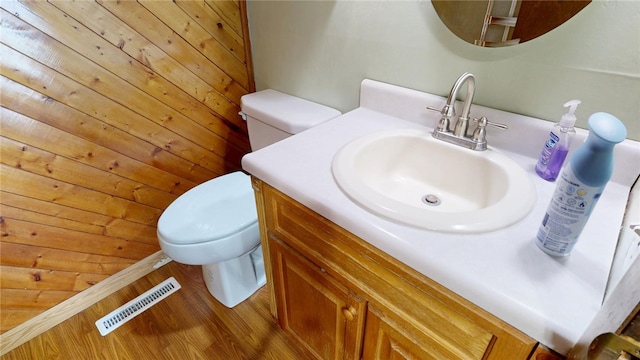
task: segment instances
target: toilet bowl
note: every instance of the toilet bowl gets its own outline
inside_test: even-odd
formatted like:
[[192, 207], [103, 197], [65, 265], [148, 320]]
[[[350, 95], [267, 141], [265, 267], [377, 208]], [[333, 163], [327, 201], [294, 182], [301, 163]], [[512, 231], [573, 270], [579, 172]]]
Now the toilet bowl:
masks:
[[[245, 300], [266, 282], [254, 194], [249, 176], [242, 172], [238, 171], [212, 179], [189, 190], [172, 202], [159, 218], [157, 232], [160, 246], [164, 253], [175, 261], [186, 264], [202, 266], [204, 280], [209, 292], [221, 303], [230, 308]], [[265, 90], [242, 97], [242, 115], [248, 123], [250, 143], [254, 151], [340, 115], [337, 110], [272, 90]]]
[[[181, 263], [193, 265], [203, 265], [204, 278], [208, 289], [225, 306], [232, 307], [246, 298], [243, 294], [249, 295], [263, 285], [266, 280], [262, 264], [255, 202], [249, 176], [241, 172], [235, 172], [208, 181], [191, 189], [179, 197], [164, 211], [159, 220], [157, 234], [160, 245], [164, 252], [174, 260]], [[241, 288], [228, 288], [220, 284], [232, 284]], [[260, 262], [253, 261], [259, 254]], [[254, 271], [240, 271], [246, 268]]]

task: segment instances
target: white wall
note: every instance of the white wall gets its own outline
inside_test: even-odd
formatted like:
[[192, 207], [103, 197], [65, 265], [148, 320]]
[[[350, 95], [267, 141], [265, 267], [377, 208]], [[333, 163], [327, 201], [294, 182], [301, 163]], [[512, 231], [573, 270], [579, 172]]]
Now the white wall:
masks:
[[359, 85], [362, 79], [368, 78], [445, 96], [458, 76], [466, 71], [474, 72], [477, 82], [475, 103], [499, 109], [554, 121], [563, 114], [562, 103], [576, 97], [584, 102], [578, 110], [578, 126], [586, 129], [588, 116], [597, 110], [613, 113], [624, 122], [632, 139], [640, 140], [640, 1], [594, 1], [568, 22], [543, 37], [511, 48], [487, 49], [467, 44], [450, 33], [440, 21], [429, 0], [385, 1], [250, 1], [248, 7], [256, 85], [258, 89], [272, 88], [334, 107], [344, 112], [358, 107]]

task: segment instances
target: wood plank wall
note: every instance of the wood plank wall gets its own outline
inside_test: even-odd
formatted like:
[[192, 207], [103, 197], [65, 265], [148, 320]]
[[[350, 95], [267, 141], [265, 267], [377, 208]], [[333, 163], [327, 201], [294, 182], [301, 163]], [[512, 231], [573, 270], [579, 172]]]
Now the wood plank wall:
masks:
[[0, 4], [0, 105], [0, 308], [1, 312], [0, 331], [4, 332], [157, 251], [156, 224], [161, 213], [175, 198], [199, 183], [240, 168], [240, 158], [250, 150], [245, 124], [238, 115], [240, 96], [255, 91], [244, 1], [217, 0], [75, 1], [19, 1], [3, 0]]

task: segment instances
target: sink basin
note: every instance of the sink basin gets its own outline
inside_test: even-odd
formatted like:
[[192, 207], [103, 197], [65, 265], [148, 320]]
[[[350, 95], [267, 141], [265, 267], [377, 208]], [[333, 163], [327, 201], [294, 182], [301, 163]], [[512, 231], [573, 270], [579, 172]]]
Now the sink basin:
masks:
[[430, 132], [423, 130], [404, 129], [371, 134], [352, 141], [339, 150], [333, 159], [332, 169], [335, 180], [346, 195], [362, 207], [377, 215], [402, 223], [429, 230], [458, 233], [477, 233], [497, 230], [509, 226], [526, 216], [533, 206], [536, 198], [535, 188], [527, 172], [509, 157], [491, 148], [484, 151], [474, 151], [433, 138]]

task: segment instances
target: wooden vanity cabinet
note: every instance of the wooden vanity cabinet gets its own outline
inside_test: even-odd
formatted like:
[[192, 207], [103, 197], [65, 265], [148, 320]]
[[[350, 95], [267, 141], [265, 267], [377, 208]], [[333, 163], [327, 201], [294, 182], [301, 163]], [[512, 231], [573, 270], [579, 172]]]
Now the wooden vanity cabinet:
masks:
[[253, 184], [256, 196], [267, 278], [267, 284], [271, 298], [271, 311], [281, 327], [319, 359], [504, 359], [513, 360], [530, 358], [538, 345], [535, 341], [514, 328], [321, 216], [258, 179], [254, 178]]

